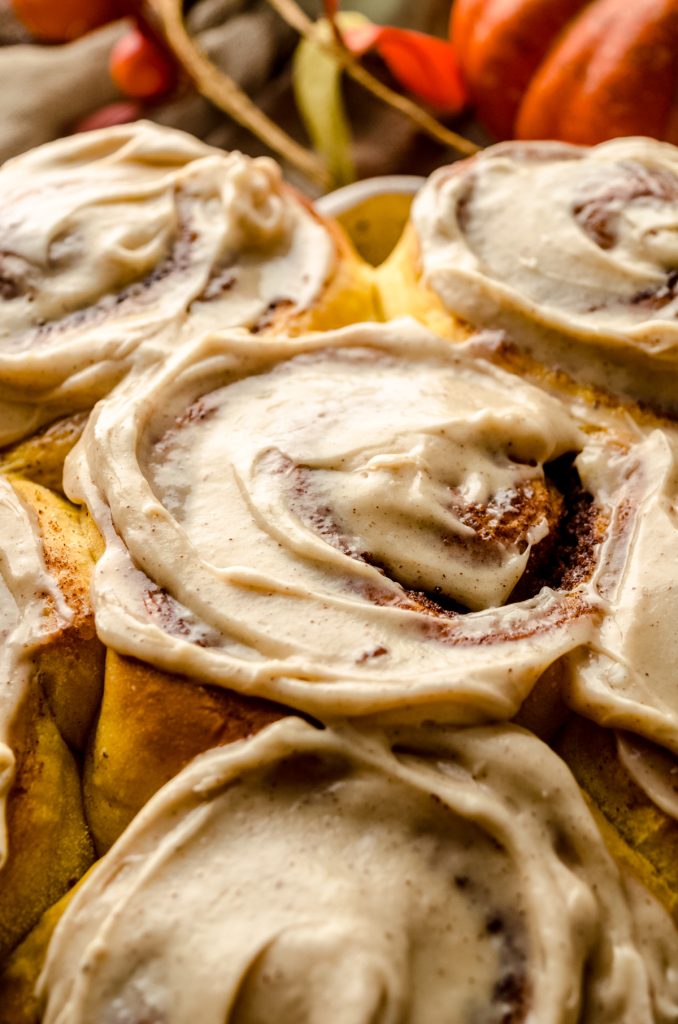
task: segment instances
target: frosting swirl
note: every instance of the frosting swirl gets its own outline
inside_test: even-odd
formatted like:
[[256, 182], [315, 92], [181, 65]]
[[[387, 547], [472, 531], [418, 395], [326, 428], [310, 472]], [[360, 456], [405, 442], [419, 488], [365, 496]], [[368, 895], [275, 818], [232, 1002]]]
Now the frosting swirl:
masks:
[[[163, 369], [143, 371], [98, 406], [65, 471], [70, 496], [86, 502], [106, 540], [106, 552], [97, 565], [93, 591], [98, 630], [105, 644], [168, 669], [280, 701], [318, 715], [389, 713], [399, 718], [433, 716], [458, 722], [513, 715], [541, 673], [563, 653], [594, 649], [620, 580], [637, 564], [627, 537], [642, 504], [651, 531], [657, 465], [674, 444], [661, 431], [647, 437], [632, 425], [609, 427], [479, 358], [474, 348], [451, 347], [409, 320], [386, 325], [363, 325], [300, 340], [258, 340], [235, 333], [208, 336], [177, 354]], [[635, 718], [653, 699], [644, 685], [633, 697]], [[626, 708], [610, 684], [603, 699], [623, 716]], [[678, 713], [672, 709], [666, 735], [676, 736]], [[632, 611], [640, 630], [645, 613]], [[664, 703], [673, 706], [668, 680]]]
[[677, 934], [669, 918], [644, 895], [636, 902], [622, 884], [570, 773], [548, 748], [520, 729], [499, 727], [387, 736], [315, 729], [295, 719], [285, 719], [251, 740], [204, 754], [156, 795], [74, 897], [52, 940], [40, 985], [47, 1002], [45, 1024], [150, 1020], [176, 1024], [199, 1017], [206, 1024], [389, 1022], [513, 1022], [669, 1022], [678, 1010], [678, 978], [667, 957]]
[[[675, 409], [675, 377], [669, 388], [661, 374], [675, 373], [678, 348], [678, 149], [650, 139], [617, 139], [589, 149], [556, 143], [505, 143], [490, 148], [469, 161], [436, 172], [415, 199], [412, 218], [420, 250], [424, 278], [450, 311], [474, 323], [509, 327], [521, 342], [526, 329], [533, 344], [548, 341], [550, 355], [572, 365], [576, 355], [565, 345], [558, 346], [557, 335], [604, 346], [606, 363], [596, 379], [596, 368], [585, 349], [577, 354], [577, 365], [600, 383], [637, 390], [642, 384], [633, 377], [641, 366], [650, 376], [640, 395]], [[624, 375], [623, 368], [630, 361], [634, 370]], [[652, 372], [651, 363], [662, 365]]]
[[56, 141], [7, 163], [0, 172], [0, 398], [4, 402], [0, 443], [8, 443], [59, 413], [90, 406], [119, 379], [142, 342], [169, 343], [189, 315], [195, 324], [251, 325], [274, 304], [285, 301], [303, 309], [317, 297], [332, 267], [333, 244], [324, 227], [284, 185], [274, 161], [215, 150], [182, 133], [143, 122]]

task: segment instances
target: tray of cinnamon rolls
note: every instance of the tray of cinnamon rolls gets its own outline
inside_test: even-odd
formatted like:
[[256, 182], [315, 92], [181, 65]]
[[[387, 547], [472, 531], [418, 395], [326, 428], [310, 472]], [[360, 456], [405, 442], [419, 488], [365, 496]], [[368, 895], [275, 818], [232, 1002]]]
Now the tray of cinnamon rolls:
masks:
[[418, 190], [395, 248], [377, 268], [362, 260], [340, 223], [289, 188], [273, 161], [215, 150], [180, 132], [141, 122], [56, 141], [4, 165], [0, 178], [0, 1024], [574, 1024], [676, 1024], [678, 1013], [678, 148], [647, 139], [619, 139], [590, 149], [549, 143], [504, 143], [437, 172]]

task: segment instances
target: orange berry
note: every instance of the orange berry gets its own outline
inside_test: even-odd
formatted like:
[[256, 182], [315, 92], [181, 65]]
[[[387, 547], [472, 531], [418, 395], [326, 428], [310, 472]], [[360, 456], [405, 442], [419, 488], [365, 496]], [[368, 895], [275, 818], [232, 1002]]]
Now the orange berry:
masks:
[[109, 70], [114, 83], [123, 93], [134, 98], [151, 98], [167, 92], [173, 87], [176, 81], [176, 68], [172, 60], [163, 48], [138, 29], [134, 29], [121, 38], [114, 46], [111, 52], [109, 62]]
[[65, 42], [79, 37], [96, 27], [121, 16], [118, 0], [11, 0], [14, 11], [17, 17], [33, 36], [48, 42]]

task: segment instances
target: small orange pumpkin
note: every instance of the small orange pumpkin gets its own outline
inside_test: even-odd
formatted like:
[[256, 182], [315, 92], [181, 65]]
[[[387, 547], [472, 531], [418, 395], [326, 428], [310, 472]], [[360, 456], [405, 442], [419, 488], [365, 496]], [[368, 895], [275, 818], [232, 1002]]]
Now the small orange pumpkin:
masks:
[[454, 0], [451, 17], [451, 33], [465, 79], [481, 120], [497, 138], [549, 138], [591, 145], [619, 135], [648, 135], [678, 143], [678, 0]]
[[48, 42], [63, 42], [72, 40], [109, 21], [121, 16], [124, 7], [116, 0], [11, 0], [14, 13], [31, 34], [40, 40]]

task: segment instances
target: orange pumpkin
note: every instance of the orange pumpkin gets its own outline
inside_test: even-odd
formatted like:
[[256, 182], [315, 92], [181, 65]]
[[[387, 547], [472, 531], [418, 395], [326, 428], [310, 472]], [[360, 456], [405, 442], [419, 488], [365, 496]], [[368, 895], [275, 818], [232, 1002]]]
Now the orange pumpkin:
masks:
[[11, 0], [15, 14], [32, 35], [45, 42], [62, 42], [72, 40], [109, 21], [121, 16], [122, 5], [115, 0]]
[[549, 138], [591, 145], [619, 135], [648, 135], [678, 143], [678, 0], [454, 0], [451, 18], [451, 33], [465, 79], [481, 120], [497, 138]]

